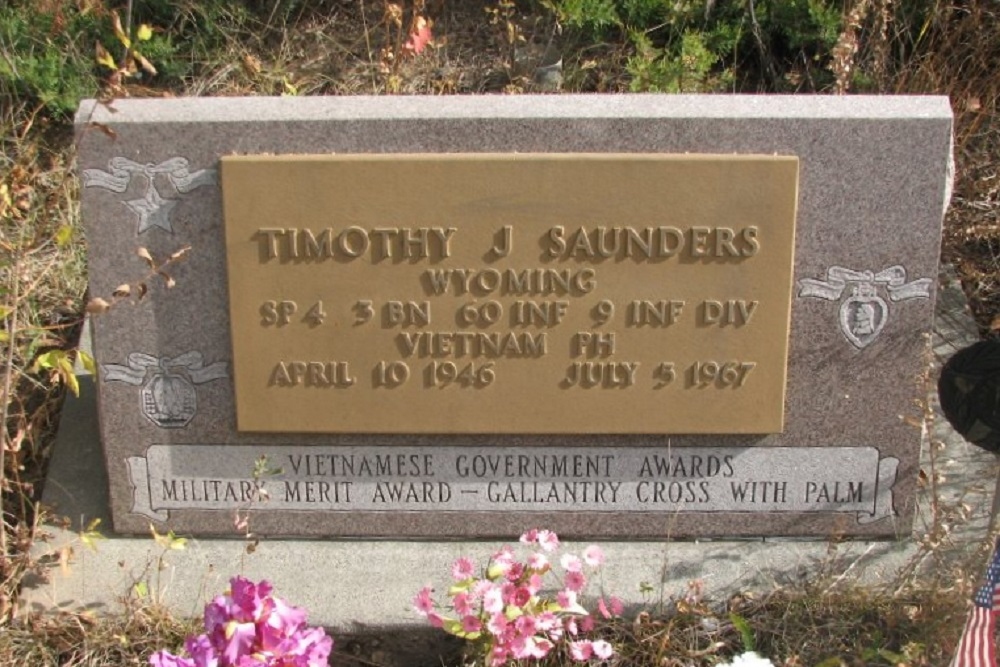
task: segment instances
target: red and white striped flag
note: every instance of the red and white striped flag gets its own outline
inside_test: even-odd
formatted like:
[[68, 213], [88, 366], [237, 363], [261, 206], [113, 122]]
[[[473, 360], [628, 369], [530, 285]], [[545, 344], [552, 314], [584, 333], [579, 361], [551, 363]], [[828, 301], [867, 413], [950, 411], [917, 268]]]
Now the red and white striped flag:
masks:
[[996, 667], [995, 622], [996, 613], [1000, 607], [1000, 539], [998, 537], [986, 575], [986, 581], [973, 598], [974, 608], [967, 622], [950, 667]]

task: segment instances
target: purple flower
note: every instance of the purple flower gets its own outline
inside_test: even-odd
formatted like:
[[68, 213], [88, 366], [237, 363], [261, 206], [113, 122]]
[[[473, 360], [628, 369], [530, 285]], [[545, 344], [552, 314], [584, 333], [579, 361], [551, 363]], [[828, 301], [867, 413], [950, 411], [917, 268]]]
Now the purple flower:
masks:
[[224, 628], [224, 639], [222, 643], [222, 649], [223, 665], [229, 665], [236, 664], [241, 656], [248, 655], [252, 652], [256, 636], [256, 625], [252, 622], [241, 623], [232, 619]]
[[265, 580], [257, 584], [241, 577], [231, 579], [229, 593], [217, 597], [206, 606], [204, 614], [205, 634], [189, 637], [184, 646], [190, 658], [177, 657], [162, 651], [150, 657], [151, 667], [326, 667], [333, 643], [322, 628], [310, 628], [305, 625], [306, 613], [303, 609], [289, 605], [279, 598], [273, 597], [271, 584]]
[[194, 667], [217, 667], [219, 663], [218, 653], [206, 634], [196, 636], [188, 637], [185, 643], [185, 649], [192, 658]]
[[195, 667], [195, 663], [189, 658], [175, 656], [164, 650], [156, 653], [149, 657], [149, 662], [152, 667]]

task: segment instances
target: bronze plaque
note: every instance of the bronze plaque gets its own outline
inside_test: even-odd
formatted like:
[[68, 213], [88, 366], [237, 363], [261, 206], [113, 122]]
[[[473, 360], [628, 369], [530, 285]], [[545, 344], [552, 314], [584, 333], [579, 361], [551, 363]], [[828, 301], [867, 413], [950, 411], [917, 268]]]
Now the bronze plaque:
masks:
[[782, 431], [792, 282], [798, 166], [796, 157], [621, 154], [465, 154], [429, 155], [231, 156], [221, 160], [238, 430], [249, 432], [470, 433], [770, 433]]

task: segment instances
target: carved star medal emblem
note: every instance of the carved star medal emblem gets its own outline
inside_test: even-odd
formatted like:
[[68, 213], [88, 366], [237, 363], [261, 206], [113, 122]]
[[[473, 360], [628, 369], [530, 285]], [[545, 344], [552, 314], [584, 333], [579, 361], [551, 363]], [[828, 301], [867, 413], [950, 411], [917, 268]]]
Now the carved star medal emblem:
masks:
[[169, 200], [162, 198], [154, 187], [149, 187], [144, 198], [124, 202], [126, 206], [138, 216], [138, 229], [136, 233], [140, 234], [153, 227], [157, 227], [170, 233], [174, 233], [169, 217], [171, 211], [177, 204], [177, 200]]

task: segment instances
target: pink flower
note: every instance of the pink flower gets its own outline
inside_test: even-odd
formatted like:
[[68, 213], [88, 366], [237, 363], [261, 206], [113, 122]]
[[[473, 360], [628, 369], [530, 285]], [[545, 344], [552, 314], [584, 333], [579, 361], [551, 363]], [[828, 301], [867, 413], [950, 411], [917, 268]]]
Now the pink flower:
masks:
[[491, 581], [484, 579], [475, 582], [472, 588], [472, 600], [476, 600], [483, 599], [486, 594], [491, 590], [497, 586]]
[[505, 576], [509, 581], [516, 582], [522, 575], [524, 571], [524, 565], [519, 562], [512, 562]]
[[569, 590], [562, 590], [557, 593], [557, 602], [559, 606], [565, 609], [568, 609], [576, 606], [577, 602], [577, 595], [575, 591]]
[[616, 597], [610, 597], [610, 605], [606, 603], [603, 597], [598, 600], [598, 610], [604, 619], [608, 619], [612, 617], [619, 616], [623, 613], [623, 603]]
[[547, 557], [541, 553], [533, 553], [528, 557], [527, 562], [529, 568], [538, 571], [545, 571], [549, 566], [549, 562]]
[[501, 644], [497, 644], [491, 651], [490, 663], [492, 667], [497, 667], [506, 664], [508, 656], [510, 655], [510, 650], [505, 646]]
[[[430, 587], [423, 588], [414, 599], [414, 606], [434, 626], [473, 641], [486, 652], [481, 660], [487, 667], [504, 667], [513, 661], [542, 659], [557, 646], [576, 660], [605, 660], [613, 654], [611, 645], [605, 641], [586, 640], [580, 635], [594, 629], [594, 620], [580, 604], [578, 598], [588, 583], [583, 567], [596, 568], [604, 563], [604, 555], [597, 545], [588, 546], [581, 555], [565, 554], [559, 559], [563, 572], [563, 589], [546, 594], [544, 576], [552, 569], [553, 553], [561, 546], [556, 532], [533, 528], [520, 536], [520, 542], [529, 547], [527, 557], [519, 560], [511, 546], [505, 545], [493, 554], [481, 579], [474, 574], [475, 566], [471, 559], [463, 557], [453, 561], [451, 575], [458, 582], [449, 593], [453, 617], [445, 618], [436, 612]], [[274, 632], [276, 640], [303, 621], [286, 611], [267, 606], [266, 599], [261, 611], [247, 604], [232, 604], [240, 615], [252, 608], [251, 613], [268, 619], [264, 626], [265, 632]], [[246, 657], [245, 664], [191, 665], [166, 662], [152, 667], [314, 667], [296, 662], [272, 662], [272, 657], [284, 649], [286, 643], [279, 643], [275, 653], [256, 653]], [[598, 610], [604, 618], [620, 614], [624, 605], [614, 597], [598, 599]], [[222, 619], [233, 620], [227, 607], [216, 614]], [[238, 600], [252, 600], [251, 591], [246, 591]], [[263, 644], [273, 643], [268, 637]]]
[[604, 555], [601, 549], [596, 545], [590, 545], [584, 550], [583, 555], [584, 562], [590, 567], [598, 567], [602, 565], [604, 561]]
[[582, 572], [575, 572], [571, 571], [566, 573], [564, 580], [564, 584], [567, 590], [579, 593], [586, 587], [586, 579]]
[[538, 658], [544, 658], [554, 646], [553, 642], [545, 638], [537, 638], [535, 641], [537, 651], [536, 654]]
[[528, 604], [532, 597], [531, 591], [524, 587], [519, 587], [515, 589], [513, 596], [512, 594], [510, 603], [518, 607], [522, 607]]
[[403, 46], [405, 51], [415, 55], [419, 55], [424, 50], [426, 46], [432, 40], [431, 26], [430, 22], [422, 16], [418, 16], [415, 21], [411, 32], [407, 41]]
[[518, 635], [511, 643], [511, 651], [516, 659], [543, 658], [551, 650], [552, 644], [550, 641], [529, 636]]
[[508, 622], [504, 614], [498, 612], [491, 615], [487, 623], [487, 629], [493, 636], [501, 637], [505, 634], [508, 627]]
[[455, 611], [460, 615], [466, 615], [472, 613], [473, 609], [468, 593], [457, 593], [453, 599], [452, 604]]
[[483, 607], [486, 612], [492, 614], [502, 612], [504, 608], [504, 600], [502, 590], [498, 587], [494, 587], [485, 594], [483, 598]]
[[559, 639], [563, 633], [563, 628], [562, 623], [557, 615], [552, 612], [544, 612], [535, 617], [535, 625], [538, 631], [548, 634], [552, 639]]
[[570, 642], [570, 654], [573, 659], [581, 662], [589, 660], [593, 654], [593, 646], [591, 640], [581, 640], [581, 641]]
[[[492, 558], [494, 567], [499, 571], [501, 576], [505, 576], [509, 572], [515, 561], [514, 555], [510, 547], [505, 545], [501, 550], [495, 553]], [[490, 578], [495, 578], [492, 574]]]
[[546, 530], [539, 530], [537, 536], [538, 543], [545, 552], [551, 552], [558, 548], [559, 544], [559, 539], [556, 533]]
[[583, 565], [581, 560], [576, 556], [572, 554], [564, 554], [561, 558], [561, 564], [564, 569], [569, 572], [581, 572]]
[[433, 590], [430, 586], [426, 586], [417, 593], [414, 599], [414, 606], [417, 612], [426, 617], [434, 609], [434, 603], [432, 597]]
[[519, 617], [514, 621], [514, 625], [517, 632], [523, 635], [534, 635], [536, 632], [536, 624], [533, 616], [526, 614]]
[[596, 640], [592, 642], [593, 652], [596, 657], [603, 659], [609, 659], [613, 654], [613, 648], [607, 641], [601, 640]]
[[624, 611], [624, 606], [622, 601], [618, 597], [612, 596], [610, 598], [610, 611], [613, 616], [621, 616]]
[[482, 623], [478, 617], [471, 615], [465, 615], [461, 621], [463, 630], [468, 633], [479, 632], [482, 628]]
[[459, 580], [470, 578], [474, 575], [474, 564], [469, 558], [461, 557], [455, 561], [452, 567], [452, 575], [454, 579]]

